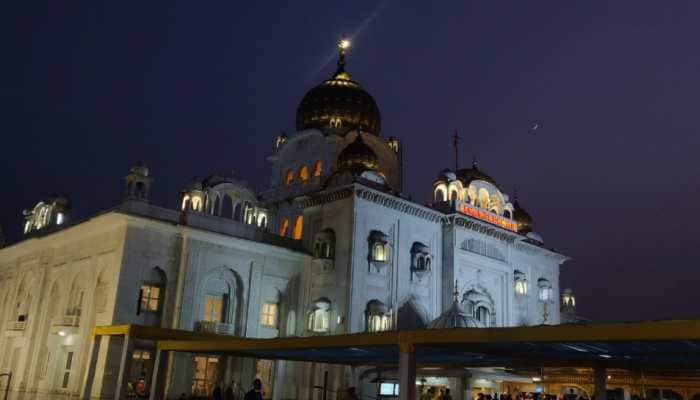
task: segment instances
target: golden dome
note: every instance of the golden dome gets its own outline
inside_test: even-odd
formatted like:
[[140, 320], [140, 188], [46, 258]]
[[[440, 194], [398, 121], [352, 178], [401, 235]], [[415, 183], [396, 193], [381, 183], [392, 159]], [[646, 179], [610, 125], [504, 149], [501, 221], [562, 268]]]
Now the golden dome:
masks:
[[361, 134], [357, 134], [355, 140], [344, 148], [340, 153], [338, 157], [338, 169], [350, 170], [354, 172], [360, 172], [369, 170], [376, 171], [379, 166], [378, 158], [374, 151], [362, 140]]
[[456, 172], [456, 176], [460, 179], [465, 186], [468, 186], [471, 181], [476, 180], [480, 180], [488, 182], [492, 184], [498, 188], [498, 185], [493, 178], [478, 169], [478, 165], [475, 159], [472, 164], [472, 168], [466, 168], [460, 169]]
[[513, 219], [517, 224], [518, 233], [527, 233], [532, 231], [533, 220], [529, 213], [520, 206], [516, 195], [515, 197], [513, 207]]
[[314, 128], [336, 128], [346, 130], [357, 130], [373, 134], [378, 136], [381, 128], [380, 112], [372, 96], [363, 89], [345, 70], [345, 53], [350, 44], [347, 40], [341, 39], [338, 44], [339, 52], [338, 67], [333, 76], [310, 90], [305, 94], [298, 107], [296, 117], [296, 130], [302, 130]]

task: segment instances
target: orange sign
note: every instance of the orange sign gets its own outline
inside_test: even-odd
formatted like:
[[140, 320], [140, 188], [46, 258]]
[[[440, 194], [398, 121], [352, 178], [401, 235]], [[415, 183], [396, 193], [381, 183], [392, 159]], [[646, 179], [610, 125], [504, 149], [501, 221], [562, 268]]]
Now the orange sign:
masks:
[[492, 224], [517, 233], [517, 223], [509, 219], [479, 208], [473, 206], [467, 203], [459, 202], [456, 205], [457, 211], [463, 214], [488, 222]]

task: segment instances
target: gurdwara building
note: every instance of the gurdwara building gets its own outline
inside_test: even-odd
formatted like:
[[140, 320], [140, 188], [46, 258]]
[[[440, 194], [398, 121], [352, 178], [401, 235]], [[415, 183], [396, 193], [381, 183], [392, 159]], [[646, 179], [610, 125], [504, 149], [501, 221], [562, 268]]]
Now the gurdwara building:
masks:
[[[514, 197], [507, 195], [495, 180], [477, 166], [439, 172], [432, 186], [432, 203], [419, 205], [402, 195], [401, 142], [397, 137], [382, 137], [380, 111], [372, 96], [346, 71], [345, 60], [347, 42], [340, 41], [337, 69], [330, 78], [307, 91], [298, 106], [294, 134], [272, 137], [271, 186], [259, 194], [239, 179], [217, 175], [187, 184], [180, 193], [180, 209], [168, 209], [148, 202], [153, 181], [151, 171], [139, 162], [124, 179], [122, 200], [117, 206], [83, 219], [70, 219], [70, 204], [63, 196], [48, 197], [26, 212], [23, 239], [0, 248], [0, 373], [12, 372], [11, 390], [35, 398], [57, 398], [80, 395], [86, 390], [88, 359], [94, 345], [90, 334], [95, 326], [135, 324], [258, 338], [324, 335], [422, 328], [489, 327], [560, 323], [559, 268], [568, 257], [545, 247], [542, 238], [533, 231], [533, 220]], [[329, 370], [331, 386], [341, 387], [348, 375], [341, 367], [206, 355], [177, 354], [167, 365], [166, 398], [209, 394], [217, 384], [248, 386], [255, 374], [264, 381], [266, 399], [314, 398], [322, 376]], [[123, 342], [103, 336], [88, 396], [113, 399]], [[130, 383], [149, 376], [153, 365], [153, 344], [136, 342], [128, 351]], [[363, 396], [376, 396], [375, 375], [363, 373], [357, 386]]]

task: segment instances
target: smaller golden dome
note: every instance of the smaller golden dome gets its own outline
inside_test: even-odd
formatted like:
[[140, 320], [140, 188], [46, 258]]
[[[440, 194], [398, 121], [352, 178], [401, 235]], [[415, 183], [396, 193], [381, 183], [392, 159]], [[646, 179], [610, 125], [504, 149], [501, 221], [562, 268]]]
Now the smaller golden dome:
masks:
[[529, 213], [524, 209], [520, 206], [516, 195], [514, 200], [513, 207], [514, 207], [513, 214], [513, 218], [517, 224], [518, 233], [522, 233], [524, 234], [532, 231], [533, 220]]
[[467, 168], [459, 169], [456, 173], [457, 176], [462, 182], [467, 187], [471, 181], [476, 180], [481, 180], [492, 184], [497, 187], [499, 186], [494, 179], [480, 170], [479, 171], [478, 165], [476, 159], [472, 163], [472, 168]]
[[343, 169], [353, 171], [365, 171], [367, 170], [376, 171], [379, 166], [378, 158], [374, 151], [363, 141], [361, 134], [358, 133], [354, 141], [345, 147], [340, 153], [338, 157], [338, 169]]

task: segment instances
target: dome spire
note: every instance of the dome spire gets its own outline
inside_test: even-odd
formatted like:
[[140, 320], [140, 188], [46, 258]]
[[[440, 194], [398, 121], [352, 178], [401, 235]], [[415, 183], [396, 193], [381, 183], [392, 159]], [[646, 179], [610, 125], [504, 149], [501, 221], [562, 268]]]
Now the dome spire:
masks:
[[453, 293], [453, 301], [458, 303], [459, 299], [458, 280], [455, 280], [454, 288]]
[[341, 74], [345, 72], [344, 68], [346, 63], [345, 58], [347, 50], [350, 48], [351, 44], [350, 40], [346, 37], [343, 33], [337, 43], [339, 54], [337, 65], [338, 68], [336, 72], [336, 76]]

